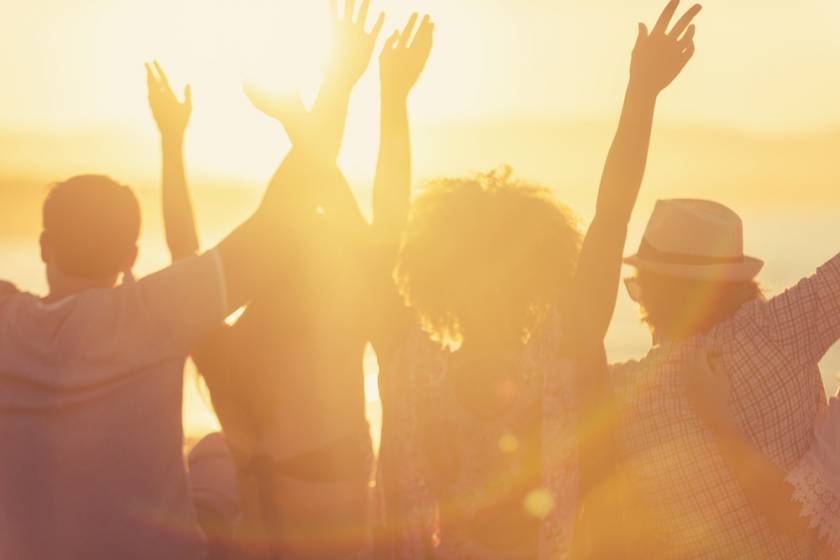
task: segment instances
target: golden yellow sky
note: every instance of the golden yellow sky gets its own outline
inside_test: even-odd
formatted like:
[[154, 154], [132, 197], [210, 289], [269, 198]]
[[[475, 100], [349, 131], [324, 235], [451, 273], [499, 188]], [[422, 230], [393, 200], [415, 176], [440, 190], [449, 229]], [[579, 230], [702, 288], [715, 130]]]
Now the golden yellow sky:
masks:
[[[188, 163], [193, 178], [258, 184], [269, 176], [286, 144], [277, 127], [250, 108], [240, 90], [244, 80], [313, 92], [327, 35], [326, 0], [30, 0], [7, 4], [0, 41], [0, 74], [7, 83], [0, 91], [0, 142], [5, 146], [0, 175], [51, 168], [52, 178], [92, 170], [115, 174], [132, 182], [148, 182], [157, 176], [156, 134], [146, 106], [143, 62], [154, 57], [163, 62], [175, 84], [192, 83], [196, 105], [188, 139]], [[595, 123], [596, 138], [585, 137], [587, 172], [581, 175], [588, 189], [597, 175], [621, 101], [637, 21], [654, 21], [665, 0], [374, 0], [374, 6], [389, 12], [386, 32], [402, 24], [410, 10], [429, 11], [437, 22], [436, 44], [428, 68], [412, 98], [418, 176], [470, 171], [507, 162], [536, 174], [535, 180], [568, 180], [572, 175], [530, 165], [529, 154], [552, 160], [553, 137], [575, 133], [582, 124]], [[703, 139], [706, 129], [722, 129], [750, 136], [808, 134], [834, 130], [840, 123], [840, 5], [832, 0], [765, 1], [753, 0], [708, 0], [698, 20], [697, 55], [673, 87], [665, 93], [659, 105], [658, 130], [676, 127]], [[354, 97], [342, 164], [351, 178], [369, 179], [377, 148], [376, 66], [363, 79]], [[475, 124], [498, 125], [493, 142], [481, 142]], [[653, 172], [659, 160], [673, 163], [672, 142], [654, 154]], [[458, 134], [460, 145], [447, 138], [465, 122], [472, 133]], [[780, 151], [776, 147], [755, 157], [764, 162]], [[558, 149], [575, 145], [574, 137], [558, 141]], [[791, 169], [808, 169], [811, 162], [791, 162]], [[563, 123], [553, 133], [546, 128], [549, 123]], [[708, 168], [721, 162], [702, 162]]]
[[[251, 109], [240, 91], [244, 80], [313, 93], [327, 35], [325, 0], [3, 0], [0, 30], [0, 200], [0, 241], [13, 234], [31, 241], [13, 271], [24, 287], [39, 286], [40, 268], [34, 246], [42, 185], [83, 172], [109, 173], [144, 190], [144, 202], [157, 199], [159, 164], [156, 132], [147, 107], [143, 61], [159, 59], [176, 85], [192, 83], [195, 109], [188, 137], [187, 163], [206, 245], [244, 217], [257, 192], [234, 191], [216, 200], [205, 186], [258, 187], [269, 177], [287, 145], [278, 127]], [[648, 174], [634, 229], [637, 235], [655, 197], [681, 196], [714, 198], [748, 214], [749, 245], [770, 258], [767, 274], [783, 287], [836, 251], [830, 229], [840, 201], [840, 57], [840, 4], [834, 0], [708, 0], [698, 20], [697, 56], [660, 101]], [[593, 208], [595, 188], [621, 102], [638, 21], [654, 22], [665, 0], [372, 0], [390, 14], [383, 35], [401, 25], [412, 10], [430, 12], [436, 21], [436, 44], [427, 69], [412, 97], [415, 169], [418, 182], [443, 174], [461, 174], [510, 163], [524, 176], [554, 186], [560, 198], [585, 215]], [[369, 206], [370, 183], [378, 142], [377, 70], [374, 64], [355, 93], [341, 162], [364, 206]], [[624, 358], [642, 348], [646, 339], [630, 302], [622, 300], [612, 347]], [[165, 264], [158, 207], [148, 202], [146, 232], [156, 240], [144, 254], [148, 270]], [[776, 219], [756, 220], [766, 204], [788, 213], [793, 205], [806, 205], [805, 218], [780, 227]], [[189, 391], [188, 424], [205, 429], [209, 417], [201, 415], [194, 391]], [[811, 221], [825, 225], [801, 228]]]
[[[317, 60], [326, 30], [322, 0], [86, 0], [31, 0], [6, 4], [1, 42], [0, 73], [8, 82], [0, 91], [2, 122], [49, 126], [134, 121], [143, 116], [143, 61], [156, 55], [180, 81], [193, 81], [201, 108], [215, 112], [226, 102], [235, 104], [242, 76], [269, 78], [285, 69], [317, 69]], [[378, 0], [373, 2], [391, 15], [385, 29], [395, 28], [411, 9], [430, 12], [437, 21], [437, 47], [415, 101], [421, 118], [443, 118], [455, 115], [505, 116], [532, 115], [598, 116], [612, 113], [626, 76], [626, 63], [637, 21], [654, 21], [663, 0]], [[763, 1], [753, 0], [708, 0], [698, 22], [698, 55], [676, 89], [668, 94], [667, 116], [751, 128], [807, 128], [840, 121], [840, 6], [832, 0]]]

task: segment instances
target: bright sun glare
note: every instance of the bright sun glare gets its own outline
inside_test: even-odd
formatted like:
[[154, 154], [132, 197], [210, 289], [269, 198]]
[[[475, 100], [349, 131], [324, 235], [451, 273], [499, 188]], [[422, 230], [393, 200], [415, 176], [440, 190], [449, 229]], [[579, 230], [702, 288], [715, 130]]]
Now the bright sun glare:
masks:
[[[250, 106], [242, 91], [244, 85], [254, 86], [277, 95], [300, 94], [308, 106], [314, 101], [328, 54], [330, 27], [326, 1], [277, 0], [249, 2], [246, 10], [240, 3], [226, 2], [202, 9], [200, 25], [188, 31], [184, 41], [161, 45], [160, 52], [155, 54], [168, 71], [175, 87], [180, 88], [186, 83], [192, 84], [196, 108], [187, 149], [192, 151], [194, 165], [208, 171], [239, 177], [243, 168], [248, 170], [247, 179], [262, 180], [269, 174], [279, 151], [287, 147], [286, 141], [276, 124], [269, 121]], [[367, 178], [372, 174], [378, 138], [378, 117], [375, 61], [357, 89], [348, 123], [348, 138], [341, 156], [341, 164], [349, 176]], [[385, 31], [396, 27], [406, 6], [390, 12]], [[389, 8], [389, 2], [374, 2], [369, 19], [370, 28], [380, 9]]]

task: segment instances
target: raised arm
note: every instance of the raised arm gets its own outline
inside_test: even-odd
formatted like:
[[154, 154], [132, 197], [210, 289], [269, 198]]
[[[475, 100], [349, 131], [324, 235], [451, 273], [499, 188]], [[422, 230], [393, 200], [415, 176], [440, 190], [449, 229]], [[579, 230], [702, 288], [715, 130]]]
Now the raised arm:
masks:
[[640, 23], [638, 36], [632, 57], [629, 83], [617, 131], [605, 164], [599, 191], [595, 216], [586, 236], [580, 258], [574, 299], [577, 310], [577, 323], [592, 341], [602, 341], [610, 324], [616, 301], [628, 224], [639, 193], [645, 170], [657, 97], [680, 73], [694, 53], [694, 26], [690, 23], [702, 8], [694, 4], [668, 33], [668, 28], [678, 8], [679, 0], [671, 0], [650, 33], [645, 25]]
[[321, 161], [311, 159], [305, 151], [292, 150], [274, 176], [259, 207], [253, 215], [220, 243], [218, 247], [225, 269], [230, 310], [234, 310], [248, 303], [259, 290], [272, 278], [276, 278], [275, 271], [284, 269], [297, 253], [299, 242], [313, 227], [316, 214], [314, 204], [302, 207], [296, 195], [304, 186], [324, 182], [334, 182], [340, 179], [340, 174], [335, 166], [324, 165]]
[[[354, 87], [369, 66], [377, 39], [384, 23], [384, 14], [380, 14], [372, 30], [368, 33], [366, 25], [370, 9], [370, 0], [363, 1], [355, 18], [356, 0], [346, 0], [342, 16], [338, 17], [336, 0], [330, 0], [332, 31], [331, 53], [319, 95], [311, 112], [307, 112], [299, 96], [275, 96], [253, 87], [246, 88], [246, 93], [255, 107], [282, 124], [296, 149], [308, 153], [308, 157], [321, 161], [326, 165], [335, 165], [343, 139], [350, 98]], [[336, 218], [334, 224], [345, 224], [352, 228], [362, 228], [367, 225], [346, 182], [334, 182], [327, 185], [307, 185], [297, 195], [301, 200], [312, 201]]]
[[356, 16], [356, 0], [346, 0], [343, 15], [338, 15], [337, 0], [329, 0], [332, 34], [330, 55], [318, 97], [310, 115], [298, 96], [276, 96], [252, 87], [246, 88], [246, 93], [251, 101], [260, 111], [277, 120], [283, 125], [296, 148], [314, 151], [314, 156], [335, 163], [341, 148], [352, 90], [369, 66], [377, 39], [384, 24], [384, 14], [380, 14], [371, 31], [366, 30], [371, 0], [363, 0]]
[[179, 101], [174, 93], [162, 68], [155, 62], [146, 66], [149, 103], [161, 136], [162, 154], [162, 204], [165, 230], [167, 243], [173, 262], [197, 254], [199, 250], [199, 243], [193, 208], [187, 186], [183, 154], [184, 135], [192, 112], [191, 90], [189, 84], [185, 89], [183, 102]]
[[372, 324], [371, 340], [381, 363], [387, 362], [396, 342], [402, 340], [404, 328], [411, 324], [411, 316], [406, 310], [394, 284], [393, 273], [402, 233], [408, 218], [411, 200], [412, 165], [408, 105], [408, 97], [424, 69], [432, 48], [434, 25], [428, 16], [424, 17], [415, 33], [418, 15], [413, 13], [402, 32], [395, 31], [385, 43], [380, 59], [381, 103], [380, 146], [373, 192], [373, 217], [372, 236], [373, 256], [371, 280], [373, 293], [377, 294], [371, 314]]
[[[694, 27], [691, 22], [701, 8], [696, 4], [667, 32], [679, 4], [679, 0], [671, 0], [652, 30], [640, 23], [638, 37], [632, 56], [630, 78], [617, 132], [607, 158], [600, 185], [595, 216], [586, 235], [580, 257], [571, 304], [574, 323], [570, 336], [580, 376], [578, 399], [580, 403], [580, 490], [582, 507], [590, 519], [588, 523], [609, 528], [614, 509], [607, 505], [603, 491], [610, 488], [609, 481], [615, 476], [617, 461], [613, 436], [618, 420], [609, 382], [609, 373], [603, 341], [612, 318], [617, 296], [628, 223], [638, 196], [645, 170], [657, 97], [680, 73], [694, 53]], [[612, 553], [605, 538], [606, 549], [591, 557], [610, 557]], [[576, 531], [576, 544], [586, 537], [583, 533]]]
[[373, 225], [378, 241], [387, 245], [395, 257], [401, 233], [407, 220], [410, 205], [412, 172], [410, 134], [408, 108], [408, 97], [426, 65], [432, 48], [434, 26], [429, 17], [425, 16], [415, 34], [414, 29], [418, 18], [418, 14], [413, 14], [402, 32], [395, 31], [386, 42], [380, 58], [381, 113], [380, 128], [380, 146], [373, 193]]

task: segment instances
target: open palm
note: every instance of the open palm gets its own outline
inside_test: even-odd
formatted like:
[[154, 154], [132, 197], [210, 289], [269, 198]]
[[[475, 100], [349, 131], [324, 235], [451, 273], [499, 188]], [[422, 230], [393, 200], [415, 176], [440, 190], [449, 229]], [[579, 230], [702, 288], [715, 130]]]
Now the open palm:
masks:
[[184, 102], [179, 101], [174, 93], [162, 68], [158, 62], [154, 60], [153, 64], [145, 63], [147, 74], [148, 97], [153, 116], [163, 137], [183, 136], [191, 115], [192, 110], [191, 87], [187, 85], [184, 91]]
[[377, 39], [384, 23], [385, 15], [380, 14], [371, 32], [366, 32], [366, 23], [370, 7], [370, 0], [363, 0], [357, 16], [354, 21], [356, 0], [346, 0], [342, 17], [338, 17], [337, 10], [337, 0], [330, 0], [330, 8], [333, 22], [331, 51], [327, 70], [330, 75], [342, 78], [351, 84], [355, 84], [361, 77], [369, 66]]
[[395, 32], [386, 42], [380, 58], [380, 71], [382, 86], [386, 92], [402, 95], [407, 95], [416, 83], [428, 60], [433, 42], [434, 25], [428, 16], [425, 16], [415, 34], [414, 30], [418, 17], [416, 13], [412, 16], [402, 32]]
[[671, 0], [662, 13], [654, 28], [649, 32], [645, 24], [639, 23], [639, 34], [633, 53], [631, 68], [631, 81], [637, 85], [657, 94], [667, 87], [680, 73], [694, 54], [695, 47], [694, 43], [695, 27], [690, 24], [703, 7], [695, 5], [684, 14], [668, 33], [668, 28], [679, 5], [679, 0]]

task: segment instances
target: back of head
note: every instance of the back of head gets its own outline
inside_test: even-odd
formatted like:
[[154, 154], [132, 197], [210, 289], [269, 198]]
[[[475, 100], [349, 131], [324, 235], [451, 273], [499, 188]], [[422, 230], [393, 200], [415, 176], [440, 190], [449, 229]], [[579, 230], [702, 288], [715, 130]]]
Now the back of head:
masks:
[[639, 287], [638, 302], [642, 309], [642, 319], [652, 330], [657, 340], [682, 340], [706, 334], [718, 324], [731, 318], [746, 304], [763, 296], [760, 286], [755, 280], [726, 281], [680, 277], [640, 270], [635, 277]]
[[52, 186], [43, 206], [43, 228], [44, 244], [52, 263], [64, 275], [89, 280], [98, 280], [119, 274], [135, 256], [141, 221], [139, 202], [131, 189], [117, 183], [108, 177], [96, 175], [85, 175], [75, 177]]
[[481, 175], [470, 178], [437, 181], [415, 202], [403, 241], [396, 271], [398, 286], [407, 303], [417, 311], [426, 328], [436, 339], [446, 342], [459, 342], [466, 332], [481, 329], [507, 329], [510, 336], [527, 337], [537, 326], [549, 308], [560, 301], [574, 274], [581, 242], [575, 219], [569, 210], [557, 204], [547, 189], [512, 180], [508, 171]]

